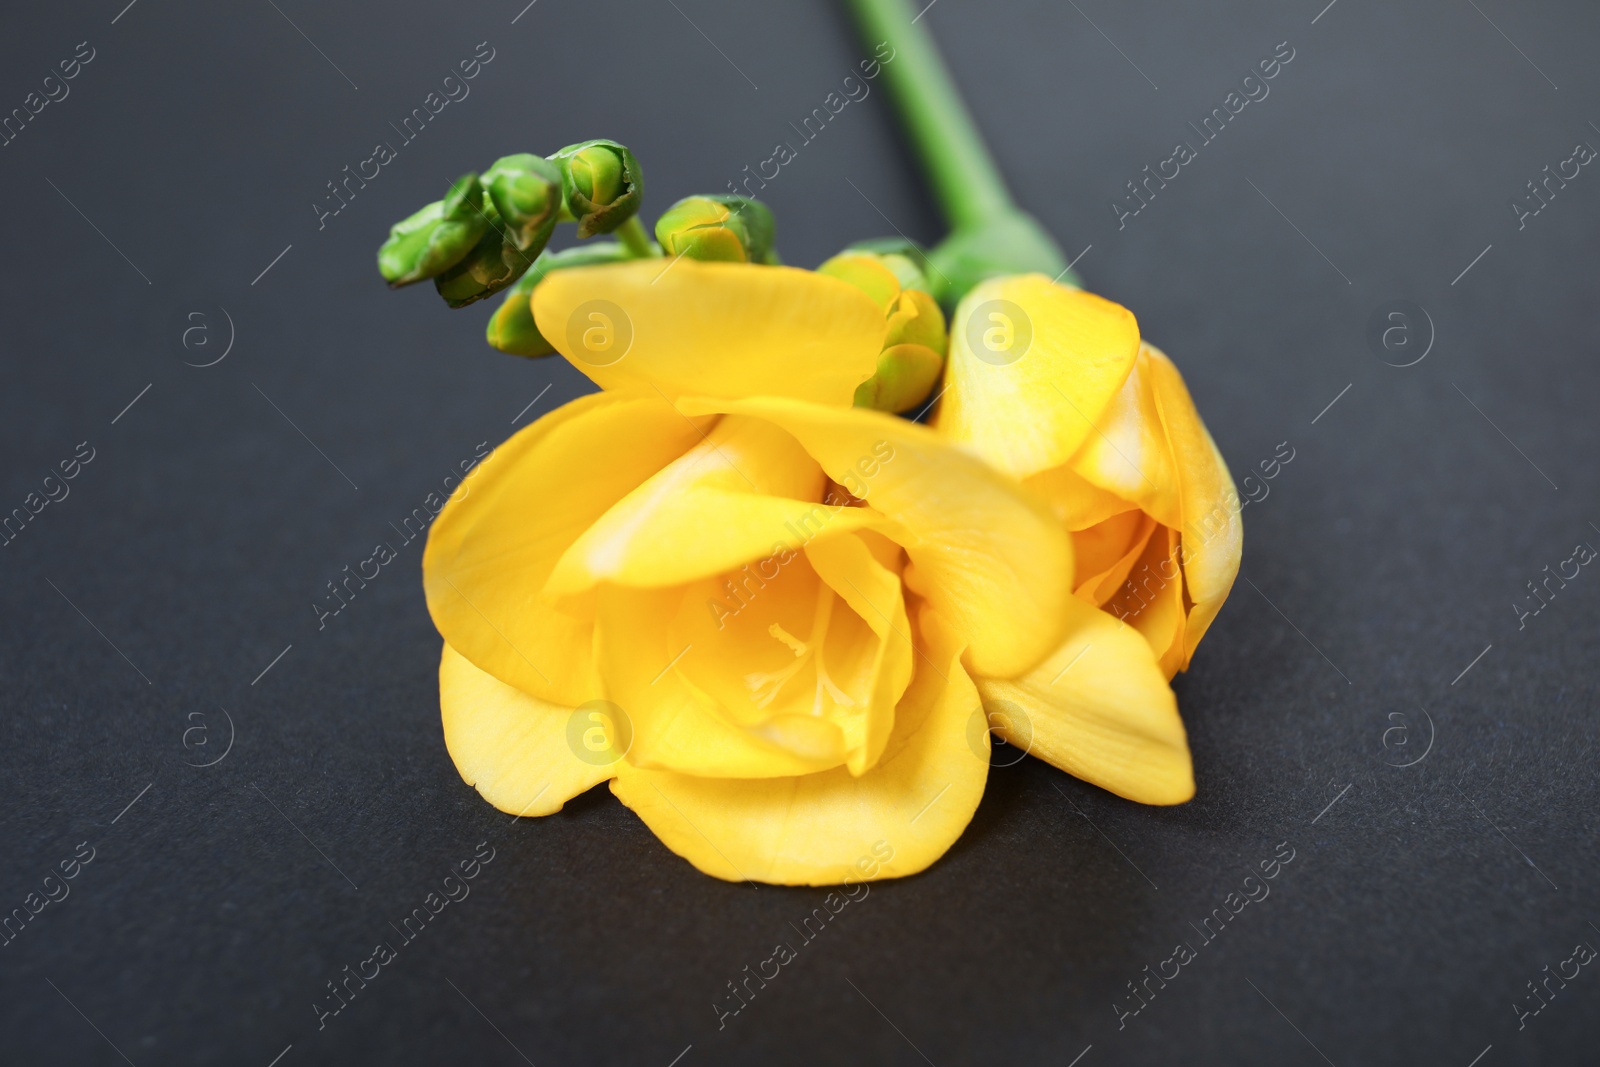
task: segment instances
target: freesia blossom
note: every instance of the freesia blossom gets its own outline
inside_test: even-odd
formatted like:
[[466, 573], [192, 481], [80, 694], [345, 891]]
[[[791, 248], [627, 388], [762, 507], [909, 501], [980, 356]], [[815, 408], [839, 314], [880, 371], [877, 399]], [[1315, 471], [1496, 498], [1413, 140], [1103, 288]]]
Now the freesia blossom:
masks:
[[[1040, 274], [984, 281], [963, 298], [953, 322], [946, 385], [935, 421], [942, 436], [974, 451], [1047, 502], [1073, 540], [1076, 568], [1073, 588], [1079, 602], [1096, 607], [1095, 628], [1130, 627], [1142, 635], [1166, 678], [1185, 668], [1232, 586], [1243, 550], [1239, 505], [1230, 475], [1171, 360], [1142, 340], [1132, 312], [1092, 294], [1052, 283]], [[1158, 711], [1133, 699], [1120, 704], [1116, 723], [1075, 722], [1054, 693], [1105, 650], [1094, 642], [1069, 636], [1061, 648], [1024, 679], [979, 684], [987, 699], [1015, 701], [1030, 717], [1032, 752], [1072, 772], [1139, 800], [1180, 799], [1192, 788], [1182, 726], [1171, 701]], [[1106, 783], [1096, 757], [1085, 750], [1081, 728], [1125, 734], [1136, 721], [1147, 736], [1145, 767], [1165, 766], [1131, 791]]]
[[[1005, 476], [922, 425], [850, 405], [857, 386], [875, 371], [887, 327], [882, 308], [858, 289], [828, 276], [788, 268], [662, 260], [552, 273], [532, 296], [539, 331], [605, 390], [569, 403], [513, 436], [435, 521], [423, 563], [429, 610], [445, 639], [440, 688], [446, 742], [464, 778], [503, 811], [545, 815], [602, 780], [672, 849], [719, 878], [822, 885], [860, 876], [855, 862], [885, 840], [894, 854], [873, 876], [898, 877], [924, 869], [956, 840], [980, 801], [989, 766], [977, 679], [1025, 678], [1087, 607], [1071, 597], [1071, 540], [1053, 516]], [[1166, 689], [1149, 656], [1133, 665], [1148, 687]]]

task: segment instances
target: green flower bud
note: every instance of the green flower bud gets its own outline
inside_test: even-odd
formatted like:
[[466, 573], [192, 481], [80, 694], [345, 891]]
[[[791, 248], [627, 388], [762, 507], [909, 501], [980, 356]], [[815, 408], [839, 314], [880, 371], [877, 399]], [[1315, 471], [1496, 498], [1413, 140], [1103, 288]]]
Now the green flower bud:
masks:
[[885, 348], [905, 344], [914, 344], [930, 349], [942, 357], [946, 351], [947, 335], [945, 320], [941, 310], [931, 295], [921, 290], [908, 289], [902, 292], [888, 317], [888, 330], [884, 343]]
[[562, 204], [562, 178], [560, 168], [543, 157], [525, 153], [500, 158], [482, 174], [480, 182], [501, 219], [506, 223], [507, 232], [518, 249], [535, 257], [548, 240], [555, 227]]
[[508, 230], [492, 202], [484, 205], [485, 229], [477, 243], [465, 257], [435, 277], [435, 287], [451, 308], [460, 308], [501, 291], [509, 286], [532, 265], [534, 258], [519, 250], [509, 234]]
[[935, 287], [931, 281], [927, 252], [919, 245], [909, 239], [898, 237], [868, 239], [854, 243], [847, 247], [846, 252], [860, 252], [872, 254], [895, 274], [903, 288], [920, 290], [930, 293], [935, 293]]
[[944, 314], [928, 289], [906, 284], [926, 280], [908, 248], [879, 251], [857, 246], [837, 255], [820, 266], [817, 272], [835, 277], [863, 291], [885, 311], [886, 331], [876, 373], [856, 389], [854, 405], [900, 414], [918, 406], [931, 393], [942, 373], [948, 344]]
[[866, 293], [888, 314], [905, 287], [890, 265], [879, 255], [868, 252], [847, 250], [833, 257], [817, 268], [817, 272], [842, 280]]
[[907, 411], [920, 405], [932, 391], [942, 374], [947, 346], [947, 333], [944, 317], [937, 303], [928, 292], [906, 288], [896, 297], [887, 317], [887, 330], [876, 373], [856, 390], [855, 405], [896, 413]]
[[1037, 272], [1075, 287], [1079, 284], [1076, 276], [1067, 269], [1067, 263], [1054, 239], [1032, 217], [1020, 212], [1009, 212], [984, 223], [957, 230], [928, 255], [941, 303], [950, 309], [972, 288], [987, 278]]
[[565, 210], [578, 222], [578, 235], [583, 238], [611, 232], [636, 213], [642, 197], [642, 178], [638, 162], [626, 147], [610, 140], [593, 140], [563, 148], [549, 158], [561, 171]]
[[700, 260], [774, 264], [778, 261], [773, 248], [775, 224], [770, 208], [755, 199], [728, 195], [686, 197], [672, 206], [656, 223], [655, 236], [667, 256], [683, 255]]
[[923, 403], [940, 378], [944, 363], [942, 355], [922, 345], [906, 344], [886, 348], [880, 355], [877, 373], [857, 388], [854, 398], [854, 406], [895, 413], [908, 411]]
[[504, 352], [531, 357], [547, 356], [556, 351], [539, 331], [532, 312], [531, 301], [533, 290], [552, 271], [629, 261], [632, 255], [624, 246], [614, 242], [604, 242], [540, 255], [533, 265], [510, 290], [501, 306], [490, 319], [486, 333], [490, 345]]
[[466, 257], [485, 234], [489, 224], [483, 213], [483, 189], [475, 174], [468, 173], [453, 183], [444, 200], [432, 203], [392, 227], [389, 236], [378, 252], [379, 273], [394, 287], [404, 286], [439, 274]]

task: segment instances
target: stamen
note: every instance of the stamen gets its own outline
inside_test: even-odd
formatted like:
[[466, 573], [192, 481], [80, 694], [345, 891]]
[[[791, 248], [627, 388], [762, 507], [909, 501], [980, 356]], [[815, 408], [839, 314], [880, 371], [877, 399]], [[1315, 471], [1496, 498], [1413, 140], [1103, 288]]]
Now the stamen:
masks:
[[825, 665], [825, 645], [835, 594], [824, 585], [817, 598], [809, 641], [801, 641], [775, 622], [768, 627], [769, 635], [789, 648], [796, 658], [794, 662], [775, 672], [756, 672], [745, 675], [745, 681], [758, 710], [764, 710], [774, 702], [784, 686], [813, 659], [817, 675], [813, 695], [812, 714], [820, 718], [825, 712], [825, 696], [838, 705], [845, 707], [855, 707], [854, 699], [832, 680]]
[[829, 678], [824, 660], [826, 637], [835, 595], [831, 589], [824, 587], [818, 603], [812, 634], [812, 640], [815, 646], [817, 681], [813, 704], [813, 714], [820, 717], [823, 713], [823, 697], [825, 693], [842, 705], [848, 707], [854, 706], [853, 700]]
[[768, 629], [769, 634], [789, 647], [797, 657], [804, 656], [808, 650], [808, 645], [791, 635], [779, 624], [773, 622]]

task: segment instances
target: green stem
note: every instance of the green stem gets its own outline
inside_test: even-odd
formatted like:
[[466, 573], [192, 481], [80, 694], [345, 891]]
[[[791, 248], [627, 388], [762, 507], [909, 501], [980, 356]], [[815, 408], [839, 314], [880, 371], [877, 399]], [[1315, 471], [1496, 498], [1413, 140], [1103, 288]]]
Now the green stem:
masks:
[[914, 19], [909, 0], [847, 0], [864, 41], [870, 44], [887, 41], [894, 50], [892, 61], [883, 64], [883, 73], [895, 105], [947, 221], [953, 229], [979, 225], [1016, 210], [1014, 202], [926, 27]]
[[662, 254], [649, 237], [637, 215], [630, 217], [613, 232], [620, 242], [628, 251], [633, 258], [647, 258], [656, 257]]

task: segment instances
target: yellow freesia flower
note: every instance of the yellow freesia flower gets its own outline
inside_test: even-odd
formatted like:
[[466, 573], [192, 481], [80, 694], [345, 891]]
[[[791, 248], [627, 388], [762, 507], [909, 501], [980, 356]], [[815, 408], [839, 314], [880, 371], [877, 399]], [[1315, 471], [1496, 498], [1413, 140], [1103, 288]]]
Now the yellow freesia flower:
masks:
[[[1074, 591], [1079, 602], [1095, 607], [1093, 627], [1103, 633], [1131, 628], [1143, 636], [1166, 678], [1187, 667], [1197, 645], [1226, 598], [1238, 570], [1243, 539], [1238, 499], [1229, 473], [1171, 360], [1142, 340], [1133, 313], [1114, 303], [1034, 274], [985, 281], [964, 297], [953, 320], [946, 384], [935, 423], [942, 436], [977, 453], [1046, 500], [1072, 538], [1076, 561]], [[1167, 768], [1129, 791], [1104, 781], [1101, 755], [1085, 749], [1081, 727], [1101, 728], [1099, 710], [1082, 723], [1038, 695], [1062, 687], [1106, 652], [1098, 640], [1078, 639], [1071, 630], [1065, 643], [1025, 679], [978, 684], [986, 699], [1015, 701], [1030, 715], [1032, 751], [1064, 769], [1128, 796], [1153, 802], [1187, 799], [1192, 787], [1182, 726], [1170, 699], [1160, 711], [1132, 700], [1110, 705], [1112, 714], [1139, 715], [1147, 736], [1144, 766]]]
[[[1126, 309], [1048, 279], [1073, 276], [1055, 240], [1014, 202], [925, 30], [905, 0], [850, 0], [864, 35], [900, 46], [889, 88], [952, 232], [926, 253], [904, 237], [861, 241], [812, 272], [777, 266], [771, 210], [749, 197], [721, 194], [680, 199], [648, 234], [637, 214], [643, 188], [637, 158], [616, 141], [590, 140], [548, 156], [508, 155], [392, 228], [378, 269], [395, 287], [428, 278], [453, 308], [511, 288], [487, 335], [496, 348], [534, 358], [557, 350], [601, 388], [517, 433], [453, 495], [432, 526], [423, 562], [427, 606], [445, 641], [439, 674], [445, 741], [463, 779], [505, 812], [543, 816], [602, 781], [675, 852], [717, 878], [812, 885], [912, 875], [943, 855], [971, 819], [987, 781], [991, 733], [1077, 776], [1139, 803], [1178, 804], [1195, 793], [1191, 756], [1169, 679], [1188, 664], [1237, 575], [1243, 533], [1230, 476], [1171, 361], [1145, 343]], [[563, 217], [615, 241], [553, 254], [543, 248]], [[933, 427], [891, 415], [939, 405]], [[962, 298], [949, 331], [940, 306]]]
[[[464, 779], [505, 812], [545, 815], [602, 780], [672, 849], [715, 877], [804, 885], [900, 876], [924, 869], [960, 835], [980, 800], [988, 770], [988, 735], [975, 680], [1027, 677], [1084, 607], [1071, 597], [1071, 542], [1053, 515], [999, 472], [919, 424], [849, 405], [857, 386], [874, 372], [887, 328], [883, 309], [865, 293], [836, 278], [788, 268], [662, 260], [550, 274], [532, 297], [539, 331], [605, 390], [555, 410], [503, 444], [433, 524], [423, 564], [428, 607], [444, 639], [440, 697], [447, 745]], [[1166, 688], [1146, 655], [1145, 687]]]

